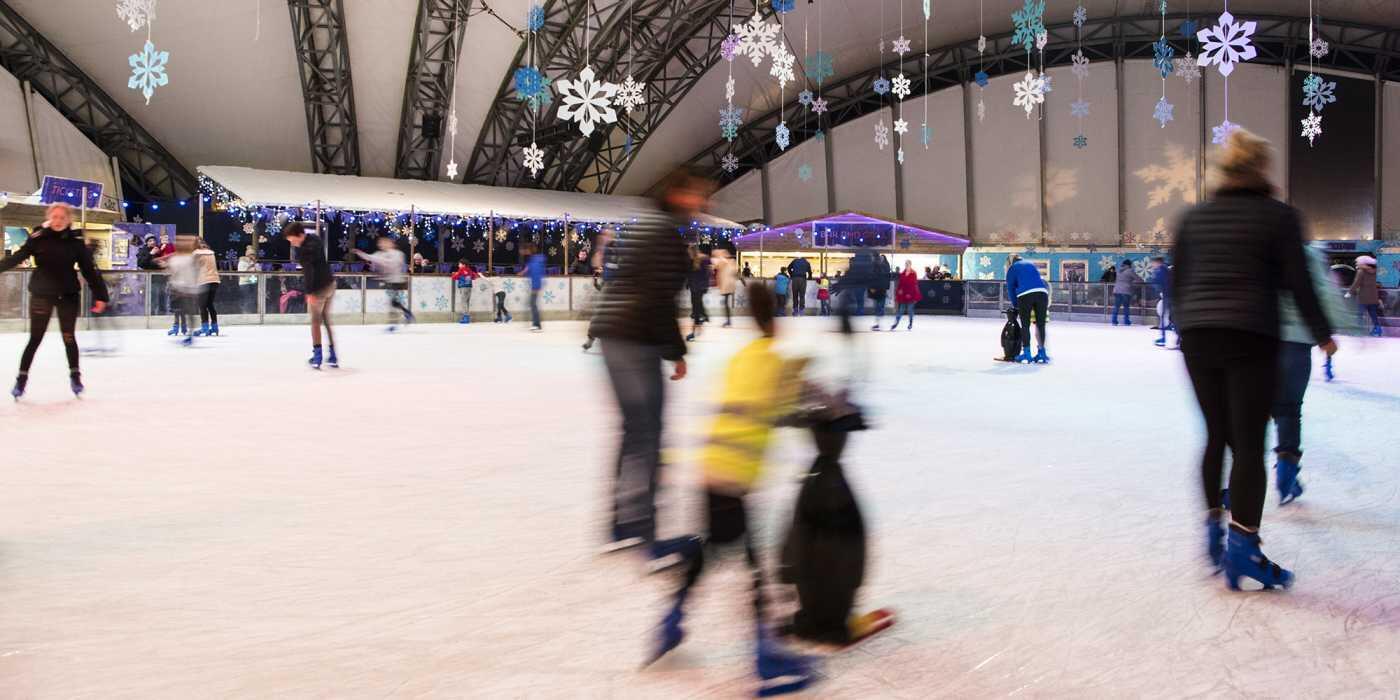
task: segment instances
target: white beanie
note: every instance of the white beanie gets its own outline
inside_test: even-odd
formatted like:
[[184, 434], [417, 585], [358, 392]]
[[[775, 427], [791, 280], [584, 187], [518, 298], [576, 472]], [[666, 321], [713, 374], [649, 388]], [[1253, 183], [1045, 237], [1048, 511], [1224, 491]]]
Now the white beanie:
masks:
[[1355, 261], [1357, 266], [1365, 265], [1374, 266], [1378, 265], [1376, 259], [1368, 255], [1360, 255]]

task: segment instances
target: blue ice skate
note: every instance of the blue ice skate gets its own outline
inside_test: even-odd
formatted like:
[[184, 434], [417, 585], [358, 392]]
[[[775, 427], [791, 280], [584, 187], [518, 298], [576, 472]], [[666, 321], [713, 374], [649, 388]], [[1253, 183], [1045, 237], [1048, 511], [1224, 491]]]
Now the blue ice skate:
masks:
[[1260, 539], [1257, 534], [1245, 532], [1232, 527], [1229, 529], [1227, 550], [1224, 562], [1224, 569], [1228, 585], [1233, 590], [1240, 590], [1239, 581], [1241, 577], [1253, 579], [1262, 584], [1266, 590], [1279, 586], [1286, 588], [1290, 587], [1294, 580], [1293, 574], [1265, 557], [1260, 550]]
[[787, 651], [770, 639], [766, 631], [760, 629], [757, 646], [757, 673], [762, 681], [756, 697], [771, 697], [801, 691], [808, 687], [814, 679], [811, 660]]
[[1332, 382], [1335, 378], [1333, 366], [1333, 361], [1331, 356], [1328, 356], [1324, 362], [1324, 374], [1326, 382]]
[[326, 359], [326, 363], [330, 368], [337, 369], [339, 368], [338, 360], [334, 346], [330, 346], [329, 353]]
[[650, 665], [658, 661], [681, 644], [685, 636], [681, 623], [683, 615], [679, 601], [666, 616], [663, 620], [659, 632], [658, 643], [646, 665]]
[[28, 376], [27, 372], [22, 372], [17, 375], [15, 383], [10, 393], [16, 402], [24, 395], [26, 389]]
[[1034, 362], [1034, 358], [1031, 353], [1029, 346], [1028, 346], [1023, 349], [1023, 353], [1014, 360], [1019, 363], [1025, 363], [1029, 364]]
[[1050, 358], [1048, 357], [1046, 349], [1043, 346], [1037, 349], [1038, 351], [1034, 358], [1034, 363], [1041, 364], [1046, 364], [1050, 363]]
[[209, 329], [209, 325], [206, 323], [202, 323], [201, 328], [192, 334], [197, 337], [208, 336], [210, 332]]
[[187, 347], [192, 347], [193, 343], [193, 336], [187, 335], [183, 337], [183, 339], [179, 341], [182, 346]]
[[1208, 557], [1212, 565], [1217, 572], [1221, 569], [1225, 552], [1226, 532], [1221, 523], [1221, 516], [1213, 512], [1208, 515], [1205, 523]]
[[313, 369], [320, 370], [323, 362], [322, 350], [320, 346], [315, 346], [313, 349], [313, 353], [311, 357], [308, 361], [308, 366]]
[[85, 388], [81, 380], [81, 374], [77, 372], [70, 373], [70, 389], [76, 398], [80, 398], [85, 389]]
[[210, 324], [209, 329], [206, 333], [207, 336], [219, 336], [220, 333], [217, 321]]
[[167, 333], [168, 336], [176, 336], [181, 334], [180, 326], [178, 322], [173, 324], [171, 329]]
[[1279, 505], [1287, 505], [1302, 495], [1304, 491], [1303, 485], [1298, 479], [1300, 468], [1298, 461], [1290, 455], [1286, 457], [1280, 453], [1276, 466], [1276, 485], [1280, 498]]

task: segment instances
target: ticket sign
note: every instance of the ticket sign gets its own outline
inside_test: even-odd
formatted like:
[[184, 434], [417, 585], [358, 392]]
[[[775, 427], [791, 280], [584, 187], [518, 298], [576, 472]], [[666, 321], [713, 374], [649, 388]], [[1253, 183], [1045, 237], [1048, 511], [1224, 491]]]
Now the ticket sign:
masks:
[[45, 175], [40, 192], [40, 201], [44, 204], [63, 202], [75, 207], [81, 206], [81, 200], [84, 188], [87, 187], [87, 208], [99, 208], [103, 191], [102, 183], [47, 176]]

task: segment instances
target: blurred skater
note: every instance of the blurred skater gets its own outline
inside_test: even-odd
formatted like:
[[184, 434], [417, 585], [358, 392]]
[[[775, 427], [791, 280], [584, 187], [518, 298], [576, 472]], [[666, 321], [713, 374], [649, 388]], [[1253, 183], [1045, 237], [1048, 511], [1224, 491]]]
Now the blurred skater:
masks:
[[687, 277], [687, 286], [690, 291], [692, 330], [685, 338], [687, 342], [693, 341], [698, 335], [701, 328], [709, 319], [705, 307], [704, 299], [710, 285], [711, 265], [709, 257], [703, 254], [698, 247], [691, 245], [689, 251], [691, 260], [690, 271]]
[[[614, 237], [614, 231], [610, 228], [605, 228], [595, 238], [591, 260], [594, 290], [600, 293], [616, 268], [616, 261], [612, 254], [612, 248], [611, 243]], [[582, 347], [585, 352], [589, 351], [596, 341], [590, 324], [587, 333], [586, 341]]]
[[678, 324], [676, 298], [684, 284], [689, 264], [684, 240], [675, 232], [701, 212], [714, 188], [711, 181], [693, 172], [684, 170], [669, 176], [660, 189], [660, 214], [644, 214], [612, 243], [617, 267], [603, 291], [591, 323], [590, 335], [601, 339], [603, 358], [621, 416], [621, 437], [616, 463], [610, 550], [654, 543], [656, 533], [655, 502], [660, 470], [665, 389], [664, 362], [673, 362], [672, 381], [686, 377], [685, 344]]
[[455, 282], [458, 292], [460, 307], [463, 312], [458, 322], [464, 324], [470, 323], [470, 303], [475, 281], [480, 275], [476, 272], [475, 268], [464, 260], [459, 260], [457, 269], [452, 273], [451, 277]]
[[[1166, 258], [1158, 256], [1152, 259], [1152, 268], [1150, 284], [1159, 297], [1158, 303], [1159, 315], [1158, 327], [1160, 331], [1160, 336], [1154, 343], [1159, 347], [1166, 347], [1166, 338], [1168, 330], [1175, 330], [1171, 316], [1171, 297], [1172, 271], [1166, 262]], [[1180, 339], [1178, 334], [1176, 346], [1179, 350]]]
[[1131, 260], [1125, 258], [1120, 264], [1114, 280], [1113, 292], [1114, 302], [1112, 318], [1112, 324], [1117, 327], [1120, 308], [1123, 315], [1123, 325], [1131, 327], [1131, 303], [1135, 285], [1144, 282], [1134, 269]]
[[529, 280], [530, 289], [529, 304], [531, 316], [531, 331], [537, 332], [542, 331], [542, 320], [539, 305], [539, 299], [544, 283], [546, 267], [546, 258], [537, 245], [532, 244], [526, 248], [527, 262], [525, 268], [525, 273]]
[[[1264, 456], [1266, 429], [1279, 378], [1279, 292], [1290, 292], [1310, 338], [1330, 355], [1336, 352], [1331, 326], [1320, 305], [1303, 249], [1303, 223], [1297, 210], [1272, 198], [1274, 189], [1267, 176], [1273, 156], [1268, 142], [1243, 129], [1233, 132], [1213, 158], [1209, 182], [1210, 199], [1185, 212], [1177, 228], [1172, 308], [1181, 338], [1186, 366], [1205, 422], [1207, 438], [1201, 464], [1208, 557], [1218, 567], [1223, 567], [1230, 588], [1238, 589], [1240, 577], [1252, 578], [1268, 587], [1292, 584], [1293, 575], [1261, 554], [1259, 532], [1266, 487]], [[1227, 544], [1221, 488], [1224, 454], [1228, 444], [1234, 457], [1230, 477], [1230, 519]]]
[[171, 305], [175, 315], [175, 323], [182, 329], [183, 337], [179, 342], [186, 347], [190, 347], [198, 333], [185, 330], [191, 328], [195, 317], [198, 313], [198, 303], [200, 283], [200, 271], [194, 256], [196, 247], [193, 236], [177, 235], [175, 253], [162, 259], [162, 263], [169, 272], [169, 285]]
[[897, 307], [896, 319], [889, 330], [896, 330], [903, 315], [907, 313], [909, 318], [907, 330], [912, 330], [912, 325], [914, 318], [914, 306], [922, 296], [918, 282], [918, 274], [914, 269], [912, 261], [906, 260], [904, 268], [897, 277], [895, 299]]
[[871, 330], [880, 331], [891, 279], [893, 274], [888, 259], [881, 253], [874, 256], [873, 284], [869, 291], [874, 309], [875, 322]]
[[396, 315], [392, 317], [386, 331], [395, 332], [400, 324], [412, 324], [415, 320], [414, 315], [406, 304], [406, 297], [408, 286], [408, 277], [406, 269], [406, 256], [391, 237], [384, 235], [376, 240], [377, 252], [373, 254], [367, 254], [357, 249], [354, 253], [369, 263], [375, 275], [379, 277], [389, 304]]
[[[111, 328], [112, 323], [108, 314], [113, 309], [105, 308], [102, 312], [92, 311], [89, 320], [89, 328], [95, 332], [96, 342], [83, 350], [83, 354], [101, 354], [117, 352], [118, 336]], [[96, 260], [97, 258], [98, 244], [97, 240], [90, 240], [85, 243], [89, 256]], [[9, 257], [7, 250], [5, 257]]]
[[94, 298], [93, 313], [105, 312], [109, 299], [108, 290], [84, 242], [82, 232], [71, 228], [72, 210], [67, 204], [55, 203], [47, 207], [44, 225], [33, 230], [24, 244], [13, 254], [0, 260], [0, 274], [32, 258], [35, 266], [29, 277], [29, 340], [23, 351], [12, 395], [17, 401], [25, 393], [30, 369], [36, 352], [42, 342], [51, 318], [56, 312], [68, 362], [71, 390], [77, 397], [85, 390], [81, 380], [80, 352], [76, 337], [76, 323], [82, 301], [82, 292], [75, 269], [79, 269]]
[[324, 357], [324, 362], [332, 368], [339, 368], [332, 327], [331, 310], [336, 283], [327, 260], [323, 243], [318, 235], [306, 233], [301, 222], [292, 222], [284, 228], [283, 235], [292, 247], [297, 249], [297, 261], [303, 269], [303, 286], [309, 315], [313, 349], [307, 365], [314, 369], [321, 369], [323, 358], [322, 331], [323, 325], [328, 353]]
[[732, 357], [724, 375], [719, 409], [701, 456], [705, 487], [705, 525], [701, 533], [658, 542], [654, 554], [682, 559], [684, 566], [683, 582], [663, 620], [653, 662], [679, 646], [685, 635], [682, 625], [687, 600], [706, 567], [706, 559], [715, 559], [725, 548], [742, 551], [750, 572], [757, 647], [756, 664], [763, 696], [798, 691], [814, 680], [810, 662], [785, 650], [772, 639], [766, 618], [763, 569], [759, 560], [745, 497], [758, 480], [776, 422], [795, 410], [800, 393], [801, 362], [785, 360], [773, 348], [776, 332], [774, 296], [759, 294], [750, 299], [750, 311], [762, 334]]
[[722, 299], [725, 316], [724, 328], [732, 327], [732, 317], [733, 299], [738, 281], [738, 273], [734, 262], [729, 256], [728, 251], [722, 248], [716, 248], [714, 251], [712, 264], [718, 291]]
[[193, 334], [201, 336], [219, 336], [218, 317], [215, 304], [220, 281], [217, 264], [217, 258], [204, 239], [200, 238], [196, 240], [196, 248], [193, 253], [194, 262], [199, 277], [197, 289], [195, 293], [195, 304], [201, 319], [201, 329]]
[[[1035, 266], [1018, 255], [1012, 255], [1007, 272], [1006, 285], [1008, 298], [1015, 305], [1019, 315], [1022, 341], [1022, 353], [1015, 361], [1023, 363], [1049, 363], [1046, 345], [1046, 328], [1049, 303], [1049, 288]], [[1035, 338], [1038, 350], [1032, 357], [1030, 328], [1033, 314], [1035, 319]]]
[[494, 323], [510, 323], [513, 319], [506, 306], [507, 294], [503, 286], [503, 283], [498, 277], [493, 280], [494, 284], [492, 288], [495, 290], [493, 295], [494, 305]]
[[1359, 306], [1359, 310], [1367, 314], [1371, 324], [1370, 336], [1379, 337], [1383, 335], [1379, 314], [1379, 293], [1377, 285], [1377, 260], [1369, 255], [1361, 255], [1356, 260], [1356, 275], [1350, 287], [1346, 293], [1346, 297], [1355, 297]]

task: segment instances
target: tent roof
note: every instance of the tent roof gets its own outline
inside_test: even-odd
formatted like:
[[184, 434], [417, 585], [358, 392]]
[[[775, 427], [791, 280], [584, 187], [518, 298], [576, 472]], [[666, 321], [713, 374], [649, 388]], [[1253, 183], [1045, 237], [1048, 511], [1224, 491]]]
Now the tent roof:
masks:
[[[290, 207], [322, 206], [341, 210], [441, 214], [464, 216], [498, 216], [517, 219], [561, 219], [567, 216], [572, 220], [600, 222], [624, 222], [632, 220], [638, 213], [652, 210], [655, 204], [647, 198], [460, 184], [436, 181], [397, 180], [388, 178], [362, 177], [265, 170], [226, 166], [201, 166], [198, 171], [234, 194], [247, 205]], [[745, 228], [737, 222], [702, 214], [695, 222], [701, 226], [732, 229]]]
[[[792, 252], [811, 249], [855, 250], [876, 247], [895, 248], [912, 253], [951, 254], [959, 253], [970, 244], [966, 237], [898, 220], [880, 217], [868, 213], [851, 210], [846, 210], [791, 222], [734, 238], [739, 251]], [[854, 242], [848, 236], [857, 236]], [[894, 234], [893, 240], [888, 237], [890, 233]]]

